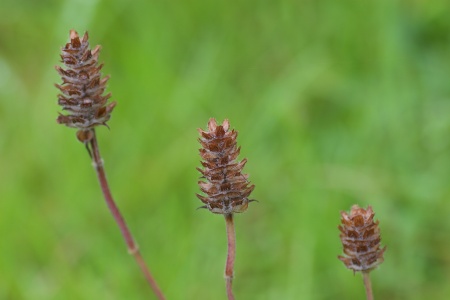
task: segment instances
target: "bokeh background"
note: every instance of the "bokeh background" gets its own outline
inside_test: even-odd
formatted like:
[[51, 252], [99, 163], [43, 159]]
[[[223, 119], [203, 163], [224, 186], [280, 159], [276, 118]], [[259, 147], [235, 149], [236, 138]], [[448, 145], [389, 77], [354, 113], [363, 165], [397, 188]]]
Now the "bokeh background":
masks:
[[1, 0], [0, 5], [0, 299], [154, 299], [125, 245], [103, 201], [86, 149], [75, 139], [75, 130], [57, 125], [56, 83], [61, 82], [53, 66], [59, 63], [59, 50], [68, 40], [69, 29], [89, 32], [92, 46], [102, 44], [100, 61], [105, 62], [104, 74], [111, 74], [108, 89], [118, 103], [107, 128], [99, 128], [98, 135], [112, 191], [146, 259], [168, 299], [225, 299], [223, 273], [226, 251], [224, 218], [196, 208], [202, 203], [196, 198], [199, 160], [196, 128], [205, 127], [209, 118], [228, 119], [239, 132], [238, 142], [242, 147], [241, 158], [249, 158], [245, 171], [256, 186], [253, 196], [256, 200], [245, 214], [236, 216], [237, 254], [234, 289], [237, 299], [365, 299], [361, 276], [354, 276], [336, 257], [342, 252], [338, 228], [341, 210], [349, 210], [352, 204], [372, 205], [380, 222], [383, 244], [388, 246], [383, 264], [371, 274], [376, 299], [447, 299], [450, 294], [450, 22], [450, 7], [446, 0], [379, 0], [179, 1], [30, 1]]

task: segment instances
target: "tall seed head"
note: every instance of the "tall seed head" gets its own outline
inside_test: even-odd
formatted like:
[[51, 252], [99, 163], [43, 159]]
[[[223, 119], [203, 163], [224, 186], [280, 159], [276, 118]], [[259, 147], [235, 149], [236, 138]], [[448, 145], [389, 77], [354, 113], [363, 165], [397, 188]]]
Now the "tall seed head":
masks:
[[117, 102], [106, 103], [111, 96], [110, 92], [103, 96], [109, 76], [101, 78], [100, 71], [104, 64], [98, 64], [98, 57], [101, 46], [97, 46], [91, 51], [88, 41], [88, 35], [87, 31], [81, 39], [76, 31], [70, 30], [70, 42], [63, 46], [61, 56], [62, 62], [66, 68], [64, 69], [58, 66], [55, 67], [63, 81], [61, 85], [57, 84], [54, 85], [62, 92], [58, 96], [58, 104], [62, 106], [63, 110], [67, 111], [68, 115], [60, 114], [57, 119], [58, 124], [65, 124], [66, 126], [80, 129], [77, 135], [80, 140], [89, 137], [89, 129], [99, 125], [106, 125], [106, 122], [110, 119], [110, 115]]
[[341, 232], [340, 237], [343, 245], [343, 249], [345, 256], [338, 256], [339, 259], [345, 264], [347, 268], [351, 269], [355, 272], [358, 271], [367, 272], [375, 268], [384, 260], [383, 256], [386, 246], [384, 248], [380, 248], [381, 237], [378, 222], [379, 221], [373, 222], [374, 213], [370, 205], [366, 210], [356, 205], [351, 208], [350, 214], [341, 211], [341, 225], [338, 227]]
[[208, 208], [212, 212], [218, 214], [227, 214], [244, 212], [248, 208], [248, 203], [252, 201], [247, 198], [253, 190], [255, 186], [249, 183], [247, 174], [243, 174], [242, 170], [248, 160], [244, 159], [238, 163], [237, 158], [240, 152], [240, 147], [237, 147], [236, 139], [238, 134], [234, 129], [230, 131], [229, 121], [225, 119], [222, 125], [217, 125], [216, 120], [211, 118], [208, 123], [208, 130], [197, 129], [202, 137], [198, 139], [202, 147], [199, 151], [203, 161], [200, 161], [204, 169], [196, 168], [207, 181], [199, 181], [198, 183], [202, 192], [207, 196], [197, 195], [197, 197], [205, 204], [204, 208]]

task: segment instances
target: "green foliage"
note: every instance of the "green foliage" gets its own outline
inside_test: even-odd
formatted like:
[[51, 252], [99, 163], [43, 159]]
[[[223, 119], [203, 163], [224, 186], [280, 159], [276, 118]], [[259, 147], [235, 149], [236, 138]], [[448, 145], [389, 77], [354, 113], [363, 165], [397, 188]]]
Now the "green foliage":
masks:
[[101, 61], [105, 62], [104, 74], [111, 74], [108, 89], [118, 103], [109, 123], [111, 130], [99, 129], [98, 134], [112, 191], [150, 267], [168, 299], [225, 299], [223, 273], [226, 251], [225, 223], [222, 217], [195, 208], [202, 204], [196, 199], [199, 159], [196, 127], [205, 128], [208, 118], [228, 119], [239, 132], [238, 142], [242, 147], [241, 157], [249, 158], [245, 171], [256, 186], [253, 196], [257, 200], [245, 214], [236, 216], [237, 246], [235, 292], [237, 299], [363, 299], [364, 291], [361, 276], [355, 276], [335, 257], [342, 252], [337, 228], [340, 210], [349, 210], [352, 204], [372, 205], [381, 224], [382, 244], [388, 245], [384, 263], [371, 274], [376, 299], [446, 299], [450, 293], [450, 223], [449, 218], [450, 134], [450, 22], [448, 1], [381, 0], [363, 1], [204, 1], [3, 1], [0, 6], [0, 299], [149, 299], [151, 292], [125, 246], [103, 200], [85, 148], [75, 139], [75, 130], [57, 125], [56, 84], [60, 80], [53, 66], [58, 63], [60, 47], [67, 41], [69, 29], [89, 30], [91, 45], [102, 44]]

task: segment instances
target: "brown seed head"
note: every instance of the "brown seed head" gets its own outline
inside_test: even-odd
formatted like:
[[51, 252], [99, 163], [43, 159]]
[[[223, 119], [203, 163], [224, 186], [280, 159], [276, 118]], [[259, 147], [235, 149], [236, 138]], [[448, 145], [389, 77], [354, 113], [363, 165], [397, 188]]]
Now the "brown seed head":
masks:
[[345, 256], [338, 256], [339, 259], [345, 264], [347, 268], [352, 269], [354, 272], [359, 271], [366, 272], [373, 269], [383, 262], [383, 254], [386, 248], [380, 248], [381, 237], [380, 236], [380, 230], [378, 225], [378, 221], [373, 222], [374, 213], [370, 205], [366, 210], [356, 205], [351, 208], [350, 215], [345, 212], [341, 212], [341, 223], [343, 224], [338, 227], [341, 232], [340, 237], [343, 245], [343, 249]]
[[58, 104], [62, 106], [63, 110], [68, 111], [68, 115], [59, 115], [56, 121], [60, 124], [86, 131], [98, 125], [105, 125], [110, 118], [110, 114], [116, 105], [116, 102], [107, 103], [107, 100], [111, 97], [111, 93], [103, 96], [109, 76], [101, 78], [100, 71], [104, 64], [98, 64], [98, 57], [101, 46], [96, 46], [92, 51], [89, 47], [87, 31], [81, 39], [76, 31], [70, 30], [70, 42], [65, 45], [62, 49], [61, 58], [66, 69], [56, 66], [55, 68], [60, 75], [63, 81], [61, 85], [54, 84], [61, 92], [58, 96]]
[[227, 214], [244, 212], [251, 201], [247, 198], [253, 190], [255, 186], [249, 183], [247, 174], [242, 174], [242, 169], [248, 160], [244, 159], [238, 163], [237, 158], [240, 152], [240, 147], [237, 147], [236, 137], [238, 133], [234, 130], [229, 130], [229, 120], [225, 119], [222, 125], [217, 125], [216, 120], [211, 118], [208, 123], [208, 130], [197, 129], [202, 137], [198, 139], [203, 148], [199, 149], [202, 159], [201, 163], [204, 169], [196, 168], [207, 181], [198, 181], [201, 191], [207, 195], [205, 196], [197, 194], [197, 197], [205, 204], [204, 208], [208, 208], [212, 212], [218, 214]]

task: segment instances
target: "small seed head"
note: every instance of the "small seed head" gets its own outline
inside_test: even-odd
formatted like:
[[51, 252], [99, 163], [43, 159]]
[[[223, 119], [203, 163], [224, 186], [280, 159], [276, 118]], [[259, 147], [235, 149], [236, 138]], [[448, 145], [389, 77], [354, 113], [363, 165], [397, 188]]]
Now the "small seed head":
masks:
[[383, 262], [384, 259], [383, 254], [387, 247], [380, 248], [381, 237], [378, 222], [379, 221], [373, 222], [374, 213], [371, 206], [366, 209], [361, 208], [357, 205], [353, 205], [349, 214], [345, 212], [341, 212], [341, 225], [338, 227], [341, 232], [340, 237], [343, 245], [343, 249], [345, 256], [337, 256], [344, 263], [347, 268], [351, 269], [355, 272], [358, 271], [367, 272], [373, 269]]
[[[76, 31], [70, 30], [70, 42], [65, 45], [62, 49], [61, 58], [65, 68], [57, 66], [55, 68], [60, 75], [63, 83], [54, 85], [62, 92], [58, 96], [58, 104], [62, 106], [62, 109], [68, 112], [68, 115], [60, 114], [57, 119], [58, 124], [63, 124], [69, 127], [77, 128], [84, 132], [99, 125], [106, 125], [106, 122], [110, 119], [110, 115], [117, 102], [106, 103], [111, 96], [111, 93], [103, 96], [109, 76], [101, 78], [101, 70], [103, 64], [98, 65], [98, 57], [101, 46], [96, 46], [92, 51], [89, 47], [87, 31], [81, 39]], [[78, 137], [79, 138], [84, 133], [80, 133]]]
[[244, 159], [238, 163], [237, 158], [240, 152], [240, 147], [237, 147], [236, 137], [238, 133], [234, 129], [230, 130], [229, 120], [225, 119], [222, 125], [218, 125], [215, 119], [211, 118], [208, 124], [208, 130], [197, 129], [202, 137], [198, 139], [203, 148], [199, 149], [202, 159], [201, 163], [204, 169], [198, 168], [197, 169], [206, 181], [199, 181], [198, 183], [202, 192], [206, 194], [206, 197], [197, 193], [197, 197], [205, 204], [204, 208], [208, 208], [212, 212], [218, 214], [225, 214], [238, 213], [246, 211], [248, 207], [248, 203], [252, 201], [247, 198], [253, 190], [255, 186], [250, 184], [247, 174], [243, 174], [242, 170], [248, 160]]

